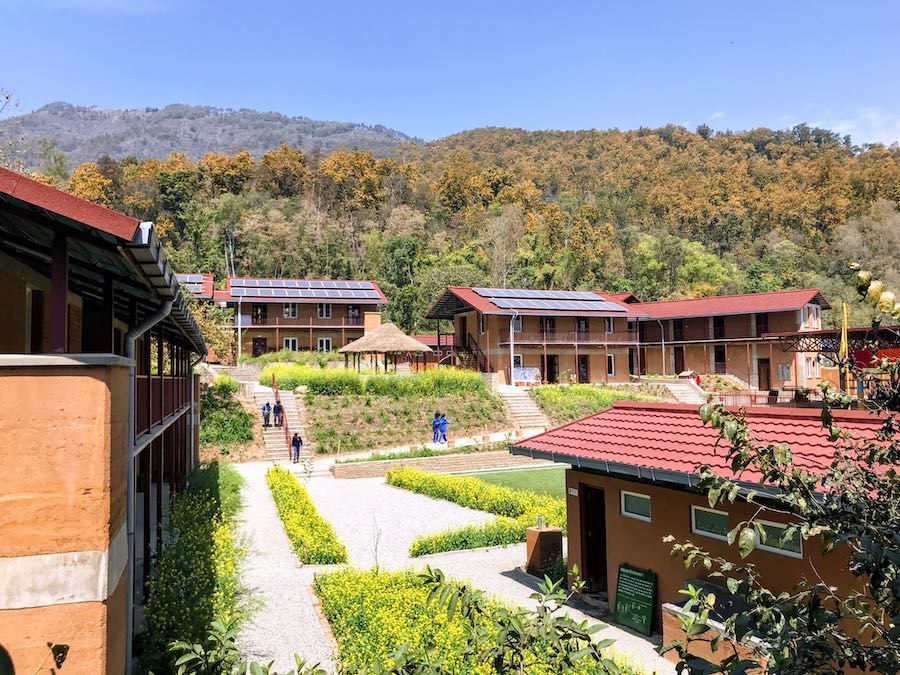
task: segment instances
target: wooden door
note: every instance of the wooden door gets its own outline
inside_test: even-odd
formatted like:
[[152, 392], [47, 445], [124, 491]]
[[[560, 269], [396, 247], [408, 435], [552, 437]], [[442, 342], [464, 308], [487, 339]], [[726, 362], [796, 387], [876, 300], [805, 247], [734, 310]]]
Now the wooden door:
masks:
[[767, 358], [758, 359], [758, 389], [762, 391], [767, 391], [771, 389], [771, 381], [770, 360]]
[[676, 346], [674, 349], [674, 366], [675, 374], [678, 374], [684, 371], [684, 347], [680, 346]]
[[592, 593], [602, 593], [608, 591], [607, 574], [606, 525], [605, 510], [605, 495], [602, 489], [580, 485], [579, 489], [580, 495], [583, 560], [583, 577]]
[[259, 337], [254, 337], [252, 343], [252, 354], [254, 357], [263, 354], [267, 352], [267, 339]]
[[585, 355], [579, 355], [578, 360], [578, 383], [590, 383], [589, 364], [589, 357]]

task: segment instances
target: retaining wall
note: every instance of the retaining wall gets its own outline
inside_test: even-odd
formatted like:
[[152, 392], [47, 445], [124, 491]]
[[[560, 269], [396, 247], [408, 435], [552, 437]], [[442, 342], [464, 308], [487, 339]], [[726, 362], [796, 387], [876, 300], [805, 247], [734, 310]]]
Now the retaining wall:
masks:
[[335, 464], [331, 470], [335, 478], [364, 478], [384, 476], [390, 469], [403, 466], [436, 473], [447, 473], [509, 468], [524, 468], [543, 465], [551, 465], [551, 462], [543, 460], [534, 460], [527, 457], [511, 455], [505, 450], [462, 454], [453, 454], [436, 456]]

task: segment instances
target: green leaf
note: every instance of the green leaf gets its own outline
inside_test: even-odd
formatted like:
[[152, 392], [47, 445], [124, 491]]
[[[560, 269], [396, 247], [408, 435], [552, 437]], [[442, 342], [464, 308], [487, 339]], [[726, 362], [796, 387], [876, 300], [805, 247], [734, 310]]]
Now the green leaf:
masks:
[[755, 530], [750, 527], [745, 527], [741, 530], [738, 542], [738, 547], [741, 558], [746, 558], [755, 548], [757, 541], [757, 535]]

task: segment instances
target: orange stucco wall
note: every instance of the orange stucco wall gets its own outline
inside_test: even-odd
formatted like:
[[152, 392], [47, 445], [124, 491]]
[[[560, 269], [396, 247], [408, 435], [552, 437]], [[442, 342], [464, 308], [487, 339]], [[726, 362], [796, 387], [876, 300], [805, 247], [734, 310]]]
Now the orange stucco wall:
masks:
[[17, 673], [49, 673], [53, 660], [46, 661], [43, 668], [37, 669], [48, 653], [47, 643], [69, 645], [69, 651], [65, 662], [59, 672], [69, 675], [122, 675], [125, 664], [125, 623], [127, 576], [123, 574], [114, 592], [106, 602], [82, 602], [42, 607], [0, 611], [0, 646], [9, 653]]
[[[682, 559], [671, 557], [671, 545], [662, 541], [664, 537], [671, 534], [679, 541], [691, 540], [715, 555], [738, 560], [737, 549], [718, 539], [691, 533], [691, 505], [708, 507], [706, 496], [655, 485], [623, 480], [571, 468], [566, 475], [567, 488], [579, 490], [579, 496], [567, 495], [568, 527], [568, 565], [577, 564], [587, 578], [582, 547], [582, 519], [593, 516], [582, 514], [582, 491], [586, 485], [603, 489], [605, 506], [607, 578], [610, 606], [614, 606], [618, 565], [625, 564], [652, 570], [657, 573], [657, 608], [655, 623], [657, 630], [660, 625], [659, 604], [681, 601], [678, 591], [686, 579], [707, 577], [704, 568], [685, 569]], [[829, 582], [844, 590], [854, 587], [852, 578], [846, 570], [846, 551], [825, 555], [815, 540], [804, 542], [804, 560], [757, 549], [746, 560], [756, 565], [764, 583], [777, 592], [790, 589], [802, 578], [817, 579], [815, 569]], [[645, 522], [620, 514], [621, 490], [649, 495], [651, 500], [651, 522]], [[716, 507], [729, 512], [732, 526], [752, 516], [754, 512], [745, 503]], [[786, 522], [782, 516], [766, 514], [763, 518], [771, 521]]]

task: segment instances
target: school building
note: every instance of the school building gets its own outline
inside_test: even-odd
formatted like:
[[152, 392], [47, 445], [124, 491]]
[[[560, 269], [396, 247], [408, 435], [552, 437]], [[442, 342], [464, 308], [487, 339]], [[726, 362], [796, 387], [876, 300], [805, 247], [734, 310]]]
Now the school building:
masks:
[[641, 302], [631, 293], [607, 294], [585, 291], [477, 288], [449, 286], [429, 310], [427, 318], [453, 321], [454, 361], [458, 365], [496, 374], [500, 383], [526, 384], [544, 382], [625, 382], [644, 375], [672, 375], [684, 372], [731, 375], [748, 391], [814, 387], [821, 379], [819, 355], [782, 350], [780, 341], [767, 336], [771, 333], [783, 334], [820, 330], [822, 311], [831, 307], [818, 289], [722, 296], [690, 300]]
[[328, 351], [336, 350], [361, 337], [364, 332], [380, 325], [380, 308], [389, 302], [375, 282], [360, 280], [317, 280], [309, 279], [230, 277], [225, 279], [225, 290], [212, 290], [212, 275], [184, 274], [179, 276], [199, 300], [211, 300], [221, 306], [232, 308], [237, 350], [240, 355], [255, 356], [284, 349]]
[[192, 367], [207, 352], [202, 336], [187, 307], [153, 226], [88, 202], [8, 170], [0, 169], [0, 382], [0, 580], [0, 662], [9, 661], [16, 672], [35, 673], [48, 654], [48, 643], [69, 646], [62, 672], [74, 674], [123, 673], [130, 662], [133, 635], [141, 627], [141, 608], [150, 561], [163, 544], [163, 529], [172, 496], [185, 487], [186, 476], [197, 460], [199, 384]]
[[[568, 547], [567, 566], [577, 565], [590, 593], [606, 598], [615, 616], [621, 567], [648, 579], [646, 594], [652, 610], [648, 626], [663, 633], [665, 643], [682, 638], [679, 618], [685, 598], [678, 593], [688, 583], [705, 585], [726, 606], [731, 595], [704, 567], [686, 569], [682, 559], [671, 556], [671, 544], [662, 540], [670, 534], [679, 542], [691, 541], [715, 555], [739, 562], [736, 547], [727, 545], [726, 534], [740, 522], [753, 518], [757, 508], [741, 502], [710, 507], [705, 493], [698, 489], [697, 466], [706, 464], [723, 477], [736, 479], [725, 460], [717, 430], [703, 424], [694, 404], [617, 402], [612, 408], [516, 443], [510, 453], [571, 465], [566, 472]], [[853, 577], [846, 569], [847, 551], [840, 549], [824, 555], [820, 540], [783, 539], [790, 516], [766, 512], [761, 521], [768, 537], [744, 560], [757, 566], [762, 583], [777, 593], [792, 589], [801, 579], [818, 580], [819, 576], [842, 591], [855, 588]], [[753, 440], [760, 445], [785, 442], [791, 448], [794, 464], [812, 472], [826, 470], [833, 456], [834, 445], [828, 441], [818, 410], [753, 406], [745, 411]], [[835, 424], [863, 439], [873, 440], [884, 421], [866, 411], [834, 411]], [[754, 483], [761, 477], [746, 471], [738, 480], [744, 488], [766, 490]], [[697, 655], [712, 659], [700, 646]], [[722, 659], [727, 653], [721, 649], [715, 658]]]

